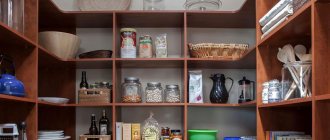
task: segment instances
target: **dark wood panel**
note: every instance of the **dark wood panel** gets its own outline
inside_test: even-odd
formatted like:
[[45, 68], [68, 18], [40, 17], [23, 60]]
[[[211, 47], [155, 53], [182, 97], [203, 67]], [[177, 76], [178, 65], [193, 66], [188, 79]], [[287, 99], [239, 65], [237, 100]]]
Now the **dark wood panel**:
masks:
[[38, 42], [38, 36], [37, 38], [38, 32], [38, 0], [23, 0], [25, 1], [24, 4], [24, 35], [30, 39], [35, 42]]
[[75, 124], [76, 114], [75, 108], [62, 108], [46, 106], [40, 106], [38, 109], [38, 121], [39, 119], [38, 125], [38, 129], [41, 130], [64, 130], [65, 135], [70, 136], [71, 136], [71, 139], [75, 139], [76, 135], [76, 126]]
[[328, 101], [318, 101], [316, 102], [315, 113], [315, 119], [314, 117], [315, 123], [315, 140], [326, 140], [330, 139], [330, 121], [327, 120], [330, 118], [330, 100], [326, 100]]
[[182, 58], [147, 58], [149, 59], [142, 58], [130, 59], [120, 58], [116, 58], [116, 62], [117, 68], [183, 68], [184, 59]]
[[34, 48], [38, 45], [37, 44], [28, 38], [24, 36], [20, 33], [15, 30], [12, 29], [6, 25], [1, 22], [0, 23], [0, 42], [3, 48], [4, 47], [13, 47], [17, 49], [21, 49], [30, 48], [28, 49]]
[[255, 6], [255, 0], [247, 0], [243, 6], [239, 10], [231, 12], [203, 12], [199, 11], [193, 12], [187, 11], [187, 27], [210, 28], [255, 28], [256, 23], [255, 22], [256, 17]]
[[269, 108], [284, 107], [299, 106], [311, 106], [312, 102], [312, 98], [311, 97], [309, 98], [303, 98], [293, 99], [285, 101], [284, 101], [273, 103], [263, 104], [257, 106], [260, 108]]

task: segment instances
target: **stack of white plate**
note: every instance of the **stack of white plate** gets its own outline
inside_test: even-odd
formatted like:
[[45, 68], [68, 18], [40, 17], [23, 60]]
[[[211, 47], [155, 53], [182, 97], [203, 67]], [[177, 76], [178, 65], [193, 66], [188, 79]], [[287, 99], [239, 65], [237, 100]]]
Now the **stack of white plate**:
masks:
[[38, 140], [66, 140], [71, 138], [70, 136], [66, 136], [64, 135], [64, 131], [62, 130], [51, 130], [53, 131], [47, 130], [41, 130], [43, 131], [39, 131], [38, 134]]

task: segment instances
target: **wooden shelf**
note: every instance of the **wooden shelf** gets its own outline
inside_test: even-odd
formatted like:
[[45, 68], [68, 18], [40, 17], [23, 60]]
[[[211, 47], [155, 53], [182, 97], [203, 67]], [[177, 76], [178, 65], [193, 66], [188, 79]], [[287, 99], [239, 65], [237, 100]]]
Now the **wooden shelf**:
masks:
[[123, 58], [115, 58], [117, 67], [124, 68], [183, 68], [184, 62], [184, 58], [135, 58], [131, 59]]
[[[309, 37], [310, 39], [311, 33], [311, 8], [312, 2], [308, 2], [298, 10], [290, 17], [289, 18], [270, 33], [258, 42], [258, 46], [261, 46], [273, 44], [276, 45], [285, 43], [289, 40], [293, 39], [302, 38], [304, 39]], [[261, 25], [256, 25], [259, 26]]]
[[46, 106], [50, 106], [65, 107], [110, 107], [114, 104], [110, 103], [105, 103], [89, 104], [59, 104], [53, 103], [42, 101], [38, 101], [39, 106], [40, 105]]
[[264, 108], [279, 107], [287, 107], [302, 106], [311, 106], [312, 102], [312, 98], [310, 97], [308, 98], [303, 98], [293, 99], [285, 101], [275, 103], [271, 103], [258, 105], [258, 108]]
[[160, 106], [165, 107], [170, 106], [168, 107], [176, 106], [180, 107], [182, 106], [183, 108], [184, 104], [185, 103], [115, 103], [115, 106], [121, 106], [126, 107], [124, 106], [131, 107], [136, 107], [134, 106], [143, 107], [156, 107]]
[[222, 60], [203, 58], [188, 58], [188, 67], [191, 68], [200, 68], [219, 69], [256, 69], [256, 49], [254, 46], [253, 48], [249, 50], [246, 54], [239, 59], [235, 60]]
[[187, 25], [188, 27], [201, 28], [255, 28], [255, 23], [256, 19], [255, 12], [255, 0], [246, 0], [246, 2], [236, 11], [223, 12], [219, 11], [187, 11]]
[[41, 47], [39, 47], [40, 53], [39, 52], [40, 65], [43, 66], [49, 67], [50, 66], [61, 63], [64, 63], [78, 69], [101, 69], [112, 68], [113, 66], [112, 64], [113, 58], [97, 58], [79, 59], [71, 59], [65, 60], [61, 58], [58, 57], [47, 50]]
[[1, 22], [0, 23], [0, 40], [2, 47], [14, 47], [17, 49], [22, 49], [27, 48], [29, 49], [34, 48], [37, 46], [35, 42], [32, 41], [17, 31], [13, 29]]
[[322, 95], [317, 95], [315, 96], [315, 100], [321, 101], [324, 100], [330, 100], [330, 94], [326, 94]]
[[37, 101], [34, 99], [32, 99], [24, 97], [20, 97], [12, 96], [1, 94], [0, 95], [0, 101], [8, 101], [19, 102], [34, 103]]
[[221, 104], [205, 103], [188, 103], [188, 106], [193, 107], [256, 107], [256, 101], [252, 101], [250, 102], [238, 104]]

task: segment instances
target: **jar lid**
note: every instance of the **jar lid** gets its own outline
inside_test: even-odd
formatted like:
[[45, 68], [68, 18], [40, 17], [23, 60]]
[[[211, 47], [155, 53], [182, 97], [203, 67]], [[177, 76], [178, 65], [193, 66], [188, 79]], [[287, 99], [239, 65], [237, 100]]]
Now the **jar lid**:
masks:
[[125, 79], [125, 83], [127, 81], [128, 82], [135, 81], [139, 81], [139, 78], [133, 77], [126, 77]]
[[171, 130], [171, 133], [175, 133], [176, 132], [180, 133], [182, 131], [180, 130]]
[[250, 80], [246, 79], [245, 75], [243, 78], [244, 79], [239, 80], [239, 85], [248, 84], [252, 83], [251, 82]]
[[166, 85], [166, 88], [169, 89], [178, 89], [180, 87], [177, 85]]
[[156, 87], [157, 85], [157, 87], [161, 86], [161, 83], [159, 82], [151, 82], [147, 83], [147, 86], [150, 87]]
[[136, 32], [136, 29], [132, 28], [121, 28], [120, 32]]

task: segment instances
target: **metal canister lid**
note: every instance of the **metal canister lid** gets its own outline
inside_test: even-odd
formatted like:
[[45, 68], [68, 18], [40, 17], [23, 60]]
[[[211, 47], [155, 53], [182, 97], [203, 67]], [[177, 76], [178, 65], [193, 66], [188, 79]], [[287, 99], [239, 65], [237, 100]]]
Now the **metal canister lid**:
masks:
[[120, 32], [136, 32], [136, 29], [132, 28], [121, 28]]
[[126, 77], [125, 80], [125, 82], [139, 82], [139, 78], [133, 77]]
[[150, 87], [160, 87], [161, 85], [161, 83], [159, 82], [151, 82], [147, 83], [147, 86]]
[[166, 85], [166, 88], [169, 89], [178, 89], [180, 87], [177, 85]]

